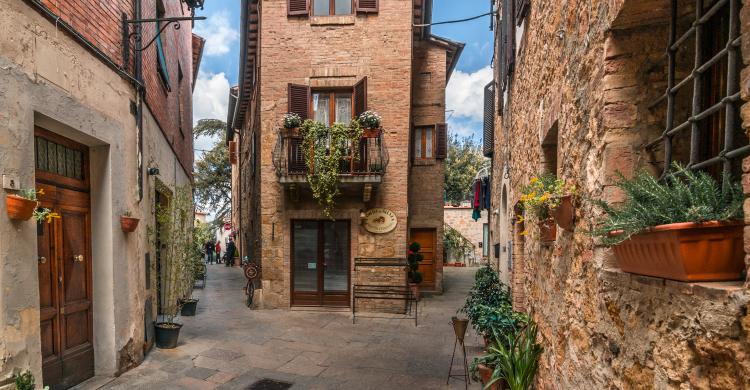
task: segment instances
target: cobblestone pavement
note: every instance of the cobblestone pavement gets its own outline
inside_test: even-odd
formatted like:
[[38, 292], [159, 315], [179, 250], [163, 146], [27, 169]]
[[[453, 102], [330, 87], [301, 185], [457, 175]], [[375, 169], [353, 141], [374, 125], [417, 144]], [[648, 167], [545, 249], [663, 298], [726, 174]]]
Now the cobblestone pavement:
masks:
[[[200, 299], [196, 317], [184, 317], [179, 346], [171, 350], [153, 349], [141, 365], [115, 379], [96, 377], [81, 385], [79, 389], [250, 389], [252, 384], [264, 378], [293, 383], [292, 389], [464, 389], [463, 381], [452, 379], [450, 385], [445, 385], [454, 342], [454, 334], [449, 320], [461, 305], [471, 285], [476, 268], [445, 268], [445, 294], [422, 298], [420, 305], [419, 326], [415, 328], [413, 320], [357, 318], [357, 323], [352, 325], [350, 312], [299, 311], [293, 310], [251, 310], [243, 305], [243, 288], [245, 280], [240, 269], [211, 264], [206, 288], [193, 294]], [[470, 331], [466, 342], [469, 359], [481, 351], [479, 338]], [[482, 388], [472, 381], [471, 389]]]

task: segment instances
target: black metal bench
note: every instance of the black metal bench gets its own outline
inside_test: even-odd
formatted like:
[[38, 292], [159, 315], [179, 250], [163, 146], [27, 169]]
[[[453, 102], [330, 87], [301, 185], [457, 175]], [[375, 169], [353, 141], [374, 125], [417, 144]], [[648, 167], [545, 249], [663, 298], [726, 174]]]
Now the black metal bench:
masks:
[[[353, 284], [352, 317], [352, 323], [355, 324], [357, 315], [357, 300], [362, 299], [387, 300], [397, 300], [404, 301], [405, 309], [405, 315], [404, 319], [409, 319], [413, 318], [417, 327], [418, 323], [418, 303], [412, 291], [406, 284], [406, 278], [404, 277], [402, 285], [390, 284]], [[358, 272], [360, 267], [396, 267], [405, 269], [406, 265], [406, 260], [402, 258], [355, 258], [355, 272]], [[360, 317], [371, 318], [392, 318], [394, 317], [371, 316], [364, 316], [360, 315]], [[413, 317], [412, 314], [412, 305], [413, 307]]]

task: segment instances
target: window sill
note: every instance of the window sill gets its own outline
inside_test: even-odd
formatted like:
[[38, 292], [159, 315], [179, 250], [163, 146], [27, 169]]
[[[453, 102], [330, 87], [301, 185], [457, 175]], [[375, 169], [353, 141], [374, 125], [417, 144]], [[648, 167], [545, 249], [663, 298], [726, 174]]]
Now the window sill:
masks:
[[416, 166], [431, 166], [436, 164], [437, 160], [433, 158], [428, 158], [424, 159], [415, 159], [413, 165]]
[[659, 289], [664, 289], [670, 292], [707, 298], [716, 299], [724, 298], [732, 295], [738, 292], [745, 292], [744, 281], [712, 282], [695, 282], [697, 283], [674, 281], [661, 278], [632, 274], [623, 271], [618, 268], [605, 268], [601, 270], [606, 284], [610, 284], [620, 287], [629, 287], [639, 291], [650, 288]]
[[354, 25], [356, 20], [354, 13], [349, 15], [344, 15], [322, 16], [312, 16], [310, 19], [310, 24], [313, 26], [341, 25]]

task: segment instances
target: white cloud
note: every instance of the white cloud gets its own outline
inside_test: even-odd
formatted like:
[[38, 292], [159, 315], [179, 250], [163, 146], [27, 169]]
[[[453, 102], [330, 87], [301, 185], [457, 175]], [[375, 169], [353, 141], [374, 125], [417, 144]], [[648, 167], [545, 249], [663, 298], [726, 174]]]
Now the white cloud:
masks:
[[198, 77], [193, 95], [193, 113], [194, 125], [200, 119], [215, 119], [226, 120], [227, 114], [229, 88], [229, 82], [226, 76], [223, 72], [215, 74], [199, 71]]
[[493, 76], [491, 66], [487, 66], [472, 73], [465, 73], [457, 69], [452, 75], [446, 89], [446, 104], [447, 110], [451, 111], [454, 118], [463, 118], [478, 122], [483, 121], [483, 97], [485, 85], [491, 81]]
[[196, 23], [194, 30], [196, 34], [206, 38], [206, 44], [204, 48], [204, 55], [209, 56], [219, 56], [230, 52], [230, 45], [240, 37], [238, 31], [230, 27], [229, 15], [225, 9], [209, 16], [207, 20], [203, 22]]
[[460, 137], [471, 137], [473, 136], [475, 140], [481, 140], [482, 130], [482, 123], [473, 121], [460, 121], [449, 119], [448, 122], [448, 128], [450, 133], [458, 135]]

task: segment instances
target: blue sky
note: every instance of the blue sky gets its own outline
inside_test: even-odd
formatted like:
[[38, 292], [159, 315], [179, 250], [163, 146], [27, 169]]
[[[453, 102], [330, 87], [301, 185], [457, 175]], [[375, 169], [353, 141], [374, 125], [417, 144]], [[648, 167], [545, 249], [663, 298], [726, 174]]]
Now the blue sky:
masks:
[[[207, 42], [194, 95], [194, 120], [205, 118], [225, 119], [226, 115], [226, 103], [229, 86], [237, 83], [239, 52], [239, 36], [240, 0], [206, 0], [204, 10], [196, 12], [200, 16], [208, 16], [208, 20], [196, 22], [195, 32], [207, 39]], [[481, 139], [483, 86], [491, 80], [491, 71], [489, 67], [492, 55], [492, 33], [489, 29], [489, 15], [476, 20], [456, 24], [433, 26], [433, 33], [466, 44], [460, 60], [448, 86], [446, 99], [449, 128], [451, 132], [464, 136], [473, 135], [477, 140]], [[433, 0], [433, 22], [460, 19], [489, 12], [489, 0]], [[210, 140], [197, 140], [196, 149], [209, 148]]]

